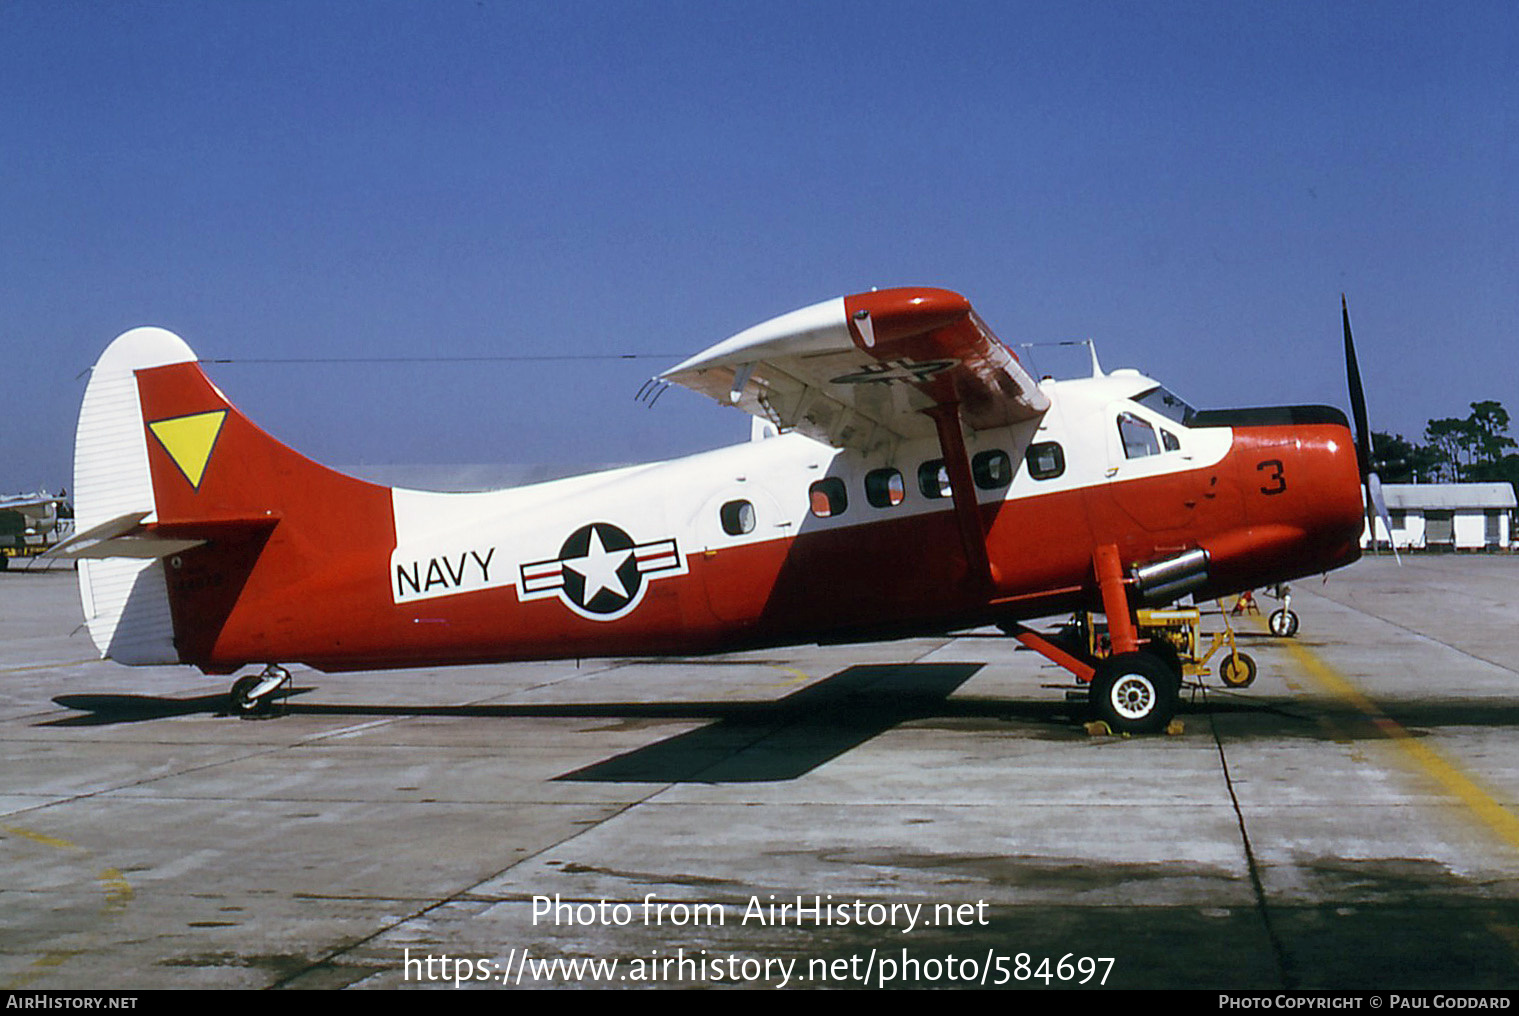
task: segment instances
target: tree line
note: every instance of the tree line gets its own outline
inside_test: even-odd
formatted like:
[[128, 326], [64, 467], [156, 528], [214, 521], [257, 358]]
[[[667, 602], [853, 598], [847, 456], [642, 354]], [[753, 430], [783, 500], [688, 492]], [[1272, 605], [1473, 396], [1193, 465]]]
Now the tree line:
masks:
[[1470, 404], [1471, 414], [1464, 418], [1448, 418], [1428, 421], [1421, 444], [1408, 441], [1401, 435], [1373, 432], [1372, 466], [1384, 483], [1503, 482], [1519, 485], [1519, 456], [1515, 440], [1507, 435], [1511, 418], [1499, 401], [1489, 400]]

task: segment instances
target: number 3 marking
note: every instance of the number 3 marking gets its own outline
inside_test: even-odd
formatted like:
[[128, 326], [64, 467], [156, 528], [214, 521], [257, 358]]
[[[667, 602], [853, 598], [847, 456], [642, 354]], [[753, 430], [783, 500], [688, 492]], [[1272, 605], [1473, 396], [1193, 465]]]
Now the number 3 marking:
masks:
[[1287, 489], [1283, 471], [1283, 463], [1279, 460], [1267, 460], [1260, 462], [1257, 466], [1258, 471], [1269, 470], [1268, 479], [1275, 482], [1275, 486], [1263, 486], [1259, 489], [1263, 495], [1274, 495], [1282, 493]]

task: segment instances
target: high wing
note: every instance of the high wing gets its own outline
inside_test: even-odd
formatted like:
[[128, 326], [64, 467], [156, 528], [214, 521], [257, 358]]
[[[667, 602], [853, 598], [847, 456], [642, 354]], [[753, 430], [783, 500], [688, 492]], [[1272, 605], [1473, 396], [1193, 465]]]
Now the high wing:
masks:
[[68, 498], [61, 496], [54, 496], [39, 492], [34, 494], [0, 495], [0, 510], [8, 510], [21, 511], [27, 514], [40, 515], [46, 513], [50, 506], [65, 503]]
[[960, 421], [973, 430], [999, 428], [1041, 416], [1050, 402], [1011, 351], [994, 336], [962, 295], [936, 288], [897, 288], [832, 299], [764, 322], [713, 346], [660, 375], [659, 380], [677, 383], [774, 423], [780, 430], [795, 430], [836, 447], [865, 452], [894, 448], [898, 441], [935, 435], [937, 422], [928, 414], [954, 408]]

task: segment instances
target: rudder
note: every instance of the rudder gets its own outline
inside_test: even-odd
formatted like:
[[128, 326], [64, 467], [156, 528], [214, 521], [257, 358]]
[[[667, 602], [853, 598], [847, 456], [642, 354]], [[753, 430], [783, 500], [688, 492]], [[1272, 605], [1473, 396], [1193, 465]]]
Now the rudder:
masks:
[[[136, 370], [194, 361], [195, 355], [179, 336], [160, 328], [145, 327], [127, 331], [112, 342], [94, 365], [86, 390], [76, 432], [74, 474], [75, 532], [84, 533], [113, 520], [136, 514], [151, 518], [157, 509], [136, 375]], [[78, 579], [85, 620], [100, 655], [137, 665], [179, 663], [162, 561], [114, 558], [79, 560]]]

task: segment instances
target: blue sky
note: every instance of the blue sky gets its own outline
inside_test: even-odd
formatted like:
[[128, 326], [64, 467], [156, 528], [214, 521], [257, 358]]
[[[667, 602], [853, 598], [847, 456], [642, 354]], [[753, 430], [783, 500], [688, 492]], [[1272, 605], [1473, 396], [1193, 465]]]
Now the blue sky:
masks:
[[67, 484], [82, 372], [116, 333], [146, 323], [175, 329], [205, 358], [669, 354], [668, 360], [412, 365], [214, 365], [212, 378], [266, 430], [330, 463], [488, 462], [589, 464], [661, 459], [746, 438], [748, 418], [677, 389], [650, 410], [632, 400], [644, 377], [739, 329], [796, 307], [873, 286], [936, 285], [964, 292], [1008, 343], [1093, 337], [1106, 367], [1139, 366], [1199, 406], [1346, 401], [1339, 345], [1338, 294], [1349, 297], [1375, 427], [1417, 436], [1428, 418], [1464, 414], [1470, 401], [1496, 397], [1519, 415], [1519, 11], [1505, 3], [667, 3], [645, 2], [83, 3], [0, 0], [0, 342], [8, 369], [0, 491]]

